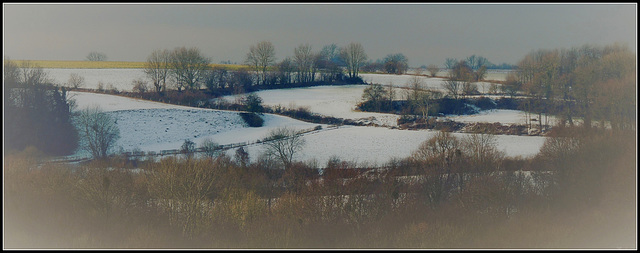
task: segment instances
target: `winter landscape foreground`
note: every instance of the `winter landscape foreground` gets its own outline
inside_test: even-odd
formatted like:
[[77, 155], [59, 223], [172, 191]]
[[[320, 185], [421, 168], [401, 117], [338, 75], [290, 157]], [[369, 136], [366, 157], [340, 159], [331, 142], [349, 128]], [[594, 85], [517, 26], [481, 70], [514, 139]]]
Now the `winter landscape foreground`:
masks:
[[[223, 145], [239, 143], [248, 143], [245, 149], [250, 155], [251, 159], [257, 159], [264, 151], [263, 144], [251, 144], [266, 137], [270, 130], [285, 126], [299, 130], [314, 129], [318, 124], [309, 123], [277, 115], [263, 114], [264, 126], [257, 128], [248, 127], [239, 116], [239, 112], [204, 109], [173, 105], [112, 95], [81, 92], [69, 92], [70, 97], [76, 100], [77, 110], [92, 106], [98, 106], [116, 118], [121, 135], [114, 148], [126, 152], [138, 151], [159, 153], [165, 150], [177, 150], [187, 138], [197, 144], [209, 139]], [[385, 127], [347, 126], [334, 127], [327, 125], [321, 125], [322, 129], [305, 134], [306, 144], [296, 157], [298, 161], [315, 162], [322, 167], [332, 158], [371, 166], [382, 165], [391, 159], [408, 157], [421, 143], [434, 136], [437, 131], [431, 130], [402, 130]], [[342, 101], [332, 101], [322, 100], [323, 96], [316, 96], [307, 89], [295, 89], [291, 90], [275, 90], [258, 93], [265, 98], [265, 104], [294, 104], [309, 106], [313, 112], [324, 114], [327, 108], [323, 104], [342, 105], [334, 108], [337, 113], [326, 113], [331, 116], [355, 119], [375, 117], [380, 118], [395, 118], [395, 115], [356, 112], [345, 106], [354, 105], [349, 99], [348, 92]], [[528, 157], [536, 155], [546, 138], [541, 136], [527, 136], [495, 135], [497, 146], [508, 156], [517, 156]], [[523, 112], [511, 110], [491, 110], [476, 115], [454, 116], [455, 121], [468, 122], [497, 122], [508, 124], [522, 122]], [[341, 90], [345, 87], [315, 87], [311, 89], [325, 92], [329, 89]], [[80, 158], [90, 156], [85, 151], [80, 150], [71, 157]], [[317, 98], [315, 100], [304, 100], [304, 96], [289, 96], [297, 90], [298, 94]], [[468, 135], [464, 133], [454, 133], [459, 137]], [[227, 151], [232, 155], [235, 149]], [[298, 100], [286, 99], [298, 97]]]

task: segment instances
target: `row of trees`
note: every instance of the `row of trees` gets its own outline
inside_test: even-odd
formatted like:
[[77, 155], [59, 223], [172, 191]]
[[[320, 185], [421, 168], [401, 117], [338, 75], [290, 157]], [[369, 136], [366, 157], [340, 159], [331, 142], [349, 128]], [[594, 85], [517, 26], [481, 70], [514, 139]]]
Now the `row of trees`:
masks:
[[205, 78], [205, 75], [209, 69], [210, 59], [202, 55], [198, 48], [194, 48], [178, 47], [171, 51], [167, 50], [155, 50], [148, 56], [144, 71], [151, 80], [156, 92], [160, 93], [167, 90], [167, 83], [170, 79], [175, 88], [179, 91], [186, 89], [199, 89]]
[[382, 72], [390, 74], [405, 74], [409, 68], [408, 63], [408, 58], [404, 54], [400, 53], [394, 54], [389, 54], [383, 59], [379, 59], [375, 61], [367, 61], [362, 67], [363, 70], [369, 72]]
[[[555, 113], [561, 117], [563, 124], [574, 125], [574, 117], [582, 117], [586, 127], [591, 127], [593, 119], [600, 120], [603, 127], [606, 122], [610, 122], [612, 129], [631, 129], [635, 122], [636, 56], [628, 47], [620, 44], [614, 44], [601, 47], [587, 45], [568, 49], [540, 50], [529, 52], [518, 64], [518, 71], [507, 79], [506, 86], [515, 92], [519, 91], [531, 98], [525, 109], [538, 115], [540, 123], [542, 119], [542, 114]], [[549, 107], [551, 103], [558, 103], [563, 110], [556, 112], [550, 112]]]
[[[240, 92], [255, 86], [262, 86], [285, 85], [293, 83], [310, 83], [319, 81], [326, 82], [344, 81], [345, 79], [356, 80], [359, 72], [367, 57], [361, 44], [357, 43], [351, 43], [342, 49], [334, 44], [324, 46], [320, 52], [314, 52], [309, 44], [303, 44], [295, 48], [293, 57], [288, 57], [277, 63], [275, 55], [275, 48], [270, 41], [262, 41], [250, 47], [245, 59], [245, 64], [250, 68], [233, 71], [223, 68], [210, 68], [211, 60], [207, 57], [203, 56], [199, 49], [180, 47], [173, 50], [155, 50], [148, 56], [144, 71], [151, 81], [156, 92], [161, 93], [167, 90], [167, 84], [179, 91], [186, 90], [197, 90], [204, 86], [211, 91], [222, 89], [230, 89]], [[343, 77], [342, 67], [346, 69], [347, 77]]]

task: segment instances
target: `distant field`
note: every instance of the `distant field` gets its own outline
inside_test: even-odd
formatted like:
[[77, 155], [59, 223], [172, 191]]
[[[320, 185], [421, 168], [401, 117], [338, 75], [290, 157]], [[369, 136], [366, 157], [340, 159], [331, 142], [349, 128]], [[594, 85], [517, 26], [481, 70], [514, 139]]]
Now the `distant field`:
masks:
[[[139, 69], [144, 68], [145, 62], [135, 62], [113, 61], [62, 61], [40, 60], [12, 60], [20, 66], [24, 62], [29, 62], [37, 66], [42, 68], [61, 69]], [[236, 70], [247, 66], [243, 65], [212, 64], [211, 65], [213, 68], [218, 66], [227, 68], [232, 70]]]

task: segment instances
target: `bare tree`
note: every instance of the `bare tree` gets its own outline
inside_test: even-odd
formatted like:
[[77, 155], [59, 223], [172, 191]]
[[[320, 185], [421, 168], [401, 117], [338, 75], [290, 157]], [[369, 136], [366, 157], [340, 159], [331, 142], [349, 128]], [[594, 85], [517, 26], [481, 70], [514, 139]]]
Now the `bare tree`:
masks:
[[478, 89], [471, 83], [473, 80], [473, 71], [469, 65], [463, 60], [453, 65], [449, 71], [449, 78], [443, 84], [443, 86], [454, 99], [457, 99], [460, 95], [465, 94], [469, 94], [474, 93], [474, 91]]
[[446, 58], [444, 66], [445, 66], [445, 68], [450, 70], [454, 68], [454, 67], [458, 61], [454, 58]]
[[204, 153], [207, 157], [214, 158], [221, 154], [222, 152], [221, 146], [216, 142], [208, 138], [204, 140], [201, 142], [200, 147]]
[[318, 67], [322, 70], [321, 75], [322, 80], [331, 82], [337, 80], [342, 72], [340, 65], [342, 62], [340, 58], [338, 45], [334, 44], [330, 44], [323, 47], [319, 54], [319, 58]]
[[289, 166], [293, 161], [294, 155], [304, 147], [305, 141], [302, 136], [298, 134], [296, 130], [289, 128], [285, 126], [285, 127], [276, 128], [269, 132], [269, 133], [265, 139], [265, 143], [264, 143], [267, 147], [267, 155], [274, 157], [278, 159], [284, 164], [285, 168], [289, 168]]
[[280, 84], [290, 84], [292, 81], [292, 74], [295, 70], [295, 67], [293, 61], [288, 57], [287, 57], [277, 64], [278, 73]]
[[143, 93], [147, 92], [148, 88], [147, 82], [144, 80], [139, 78], [132, 81], [132, 85], [133, 87], [132, 89], [134, 92]]
[[207, 74], [205, 80], [205, 86], [212, 92], [218, 89], [224, 89], [229, 85], [232, 73], [223, 67], [213, 67]]
[[360, 68], [367, 60], [367, 56], [361, 44], [353, 42], [341, 49], [340, 55], [342, 59], [345, 63], [347, 67], [347, 71], [350, 78], [358, 77], [358, 72]]
[[488, 133], [478, 133], [465, 136], [462, 140], [462, 151], [469, 160], [469, 164], [473, 167], [475, 167], [475, 172], [490, 172], [499, 170], [500, 162], [504, 157], [504, 152], [498, 150], [495, 135]]
[[449, 132], [440, 131], [433, 137], [423, 142], [416, 151], [412, 152], [411, 160], [421, 167], [425, 168], [424, 175], [424, 180], [422, 184], [422, 189], [425, 195], [428, 204], [435, 205], [447, 199], [451, 191], [455, 186], [455, 180], [457, 176], [457, 167], [458, 162], [462, 156], [460, 149], [460, 141]]
[[506, 80], [504, 84], [500, 86], [502, 92], [508, 95], [513, 98], [515, 96], [520, 92], [522, 88], [522, 84], [518, 79], [516, 75], [517, 74], [511, 73], [507, 74]]
[[314, 67], [314, 55], [309, 44], [302, 44], [294, 49], [294, 58], [293, 60], [295, 64], [298, 71], [297, 74], [297, 82], [309, 82], [313, 80], [312, 74], [312, 70]]
[[270, 65], [274, 64], [276, 60], [275, 55], [275, 49], [273, 45], [270, 41], [262, 41], [255, 45], [250, 47], [250, 51], [248, 52], [245, 60], [245, 64], [253, 67], [255, 71], [260, 71], [261, 73], [259, 83], [265, 84], [266, 80], [267, 69]]
[[195, 143], [189, 139], [185, 139], [185, 140], [181, 146], [180, 151], [183, 155], [184, 154], [187, 159], [191, 159], [196, 150], [195, 145]]
[[464, 96], [468, 96], [472, 95], [477, 94], [479, 93], [477, 84], [470, 81], [463, 81], [462, 84], [462, 93]]
[[179, 90], [183, 86], [189, 89], [199, 89], [201, 84], [205, 79], [207, 70], [210, 68], [210, 59], [202, 55], [199, 49], [194, 47], [193, 48], [179, 47], [172, 52], [171, 71], [177, 82]]
[[110, 149], [114, 146], [116, 141], [120, 138], [120, 132], [116, 120], [96, 106], [81, 110], [78, 116], [78, 125], [79, 131], [84, 139], [85, 149], [91, 153], [94, 158], [99, 159], [106, 158]]
[[18, 82], [29, 87], [34, 86], [50, 83], [51, 81], [49, 78], [48, 72], [46, 72], [39, 66], [29, 61], [25, 61], [20, 64], [20, 68], [18, 70], [19, 75], [18, 78]]
[[407, 92], [407, 101], [409, 101], [413, 111], [417, 111], [421, 113], [423, 118], [427, 119], [430, 109], [431, 109], [432, 101], [441, 97], [441, 93], [427, 88], [423, 88], [424, 84], [422, 78], [415, 76], [410, 79], [408, 84], [410, 88]]
[[399, 54], [390, 54], [385, 57], [384, 62], [384, 68], [387, 73], [394, 74], [405, 74], [408, 68], [408, 58], [401, 53], [397, 53]]
[[67, 86], [72, 88], [77, 89], [83, 86], [84, 86], [85, 80], [85, 78], [76, 73], [71, 73], [67, 82]]
[[363, 90], [362, 98], [364, 101], [364, 103], [368, 103], [372, 108], [368, 108], [373, 110], [379, 112], [383, 107], [385, 102], [389, 101], [387, 92], [381, 84], [373, 83]]
[[86, 57], [86, 60], [91, 61], [106, 61], [107, 59], [107, 58], [106, 54], [99, 52], [95, 51], [91, 51]]
[[474, 81], [481, 81], [486, 75], [487, 69], [487, 65], [491, 64], [490, 63], [487, 59], [481, 56], [471, 55], [473, 56], [468, 57], [465, 61], [468, 65], [473, 71], [473, 77]]
[[144, 69], [145, 74], [150, 78], [154, 86], [157, 93], [160, 93], [164, 90], [166, 90], [166, 84], [167, 78], [169, 74], [169, 70], [171, 58], [171, 54], [169, 50], [164, 49], [162, 50], [154, 50], [147, 58]]
[[427, 66], [427, 69], [432, 77], [435, 77], [438, 71], [439, 71], [439, 67], [438, 66], [434, 64], [431, 64]]
[[442, 85], [443, 87], [448, 93], [450, 95], [454, 98], [452, 99], [456, 99], [461, 95], [462, 89], [462, 83], [461, 81], [451, 80], [446, 80]]
[[20, 68], [16, 62], [11, 60], [11, 59], [5, 57], [3, 67], [3, 82], [4, 84], [13, 83], [17, 84], [19, 82], [20, 78]]
[[164, 206], [168, 210], [170, 224], [181, 226], [183, 236], [190, 238], [198, 234], [200, 230], [210, 218], [205, 210], [210, 203], [215, 191], [215, 185], [218, 180], [217, 171], [222, 170], [225, 164], [211, 163], [215, 161], [204, 159], [189, 159], [181, 161], [174, 157], [162, 159], [159, 163], [152, 163], [149, 167], [149, 193], [153, 196], [163, 201], [160, 204]]

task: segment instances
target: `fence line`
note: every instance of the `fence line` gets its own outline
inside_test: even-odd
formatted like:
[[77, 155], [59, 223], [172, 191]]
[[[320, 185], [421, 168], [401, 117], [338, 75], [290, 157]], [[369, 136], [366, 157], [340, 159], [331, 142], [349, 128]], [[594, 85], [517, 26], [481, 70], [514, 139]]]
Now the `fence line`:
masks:
[[[151, 151], [146, 152], [142, 151], [128, 151], [110, 155], [112, 157], [118, 155], [123, 155], [127, 157], [144, 157], [153, 156], [155, 157], [160, 156], [177, 155], [184, 154], [182, 150], [178, 149], [169, 149], [171, 150]], [[219, 151], [223, 151], [236, 148], [257, 144], [259, 144], [274, 140], [258, 140], [250, 142], [242, 142], [220, 145], [214, 150]], [[326, 128], [318, 129], [318, 126], [310, 128], [304, 129], [298, 132], [297, 135], [303, 135], [324, 130], [331, 130], [339, 128], [339, 126], [333, 126]], [[79, 162], [91, 160], [91, 158], [84, 157], [84, 158], [59, 159], [51, 161], [57, 163], [66, 163]], [[200, 153], [205, 151], [202, 147], [198, 147], [192, 153]]]

